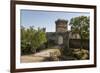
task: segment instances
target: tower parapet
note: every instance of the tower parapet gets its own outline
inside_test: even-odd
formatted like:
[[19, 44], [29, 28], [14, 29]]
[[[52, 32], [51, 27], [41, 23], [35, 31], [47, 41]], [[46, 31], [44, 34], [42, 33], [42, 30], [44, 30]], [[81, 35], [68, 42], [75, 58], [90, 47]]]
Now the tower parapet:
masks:
[[56, 27], [56, 32], [66, 32], [68, 29], [67, 25], [68, 21], [66, 20], [57, 19], [59, 20], [55, 21]]

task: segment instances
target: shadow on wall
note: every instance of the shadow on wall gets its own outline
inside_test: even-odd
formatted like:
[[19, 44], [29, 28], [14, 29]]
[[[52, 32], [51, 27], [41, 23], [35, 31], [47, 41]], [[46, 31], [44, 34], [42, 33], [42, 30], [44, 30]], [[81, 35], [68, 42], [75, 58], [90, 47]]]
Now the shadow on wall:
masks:
[[[79, 39], [70, 39], [69, 44], [70, 48], [80, 48], [81, 46], [81, 40]], [[82, 40], [83, 44], [82, 45], [84, 49], [89, 49], [89, 39], [84, 39]], [[76, 42], [77, 42], [77, 43], [76, 44]]]

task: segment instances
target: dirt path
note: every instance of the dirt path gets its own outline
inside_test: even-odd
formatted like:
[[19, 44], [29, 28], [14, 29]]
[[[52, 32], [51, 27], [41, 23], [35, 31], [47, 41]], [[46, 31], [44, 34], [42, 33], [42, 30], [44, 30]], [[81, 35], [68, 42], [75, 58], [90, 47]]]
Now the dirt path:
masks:
[[21, 56], [21, 62], [24, 63], [36, 62], [40, 62], [44, 60], [46, 58], [44, 57], [35, 56], [33, 55], [34, 54], [30, 55]]
[[21, 56], [21, 61], [22, 63], [26, 62], [24, 63], [33, 62], [39, 62], [43, 61], [47, 58], [51, 57], [51, 54], [55, 56], [60, 56], [61, 55], [61, 51], [58, 49], [46, 49], [48, 50], [44, 50], [40, 52], [34, 54]]

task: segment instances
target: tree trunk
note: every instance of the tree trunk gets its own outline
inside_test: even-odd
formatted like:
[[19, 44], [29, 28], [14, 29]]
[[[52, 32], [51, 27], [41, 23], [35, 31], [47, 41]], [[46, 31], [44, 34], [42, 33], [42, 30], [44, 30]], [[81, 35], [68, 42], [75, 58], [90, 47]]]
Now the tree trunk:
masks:
[[81, 46], [80, 47], [80, 52], [82, 50], [83, 46], [83, 40], [81, 32], [80, 33], [80, 42]]

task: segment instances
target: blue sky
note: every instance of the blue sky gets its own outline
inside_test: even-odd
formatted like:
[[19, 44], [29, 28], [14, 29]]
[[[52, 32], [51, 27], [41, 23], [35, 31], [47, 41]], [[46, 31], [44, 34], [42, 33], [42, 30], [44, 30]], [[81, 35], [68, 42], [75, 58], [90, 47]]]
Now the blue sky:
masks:
[[20, 15], [21, 15], [20, 18], [21, 18], [20, 22], [21, 20], [20, 24], [25, 27], [28, 28], [30, 26], [35, 26], [33, 27], [37, 29], [38, 27], [41, 28], [46, 28], [46, 32], [55, 32], [55, 21], [59, 19], [61, 19], [68, 20], [70, 23], [70, 19], [74, 17], [80, 16], [84, 16], [82, 15], [86, 16], [90, 16], [90, 14], [88, 13], [84, 13], [76, 12], [78, 13], [74, 12], [66, 12], [56, 11], [58, 12], [54, 11], [41, 11], [37, 10], [39, 11], [33, 10], [21, 10]]

